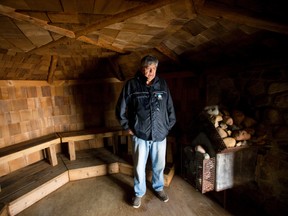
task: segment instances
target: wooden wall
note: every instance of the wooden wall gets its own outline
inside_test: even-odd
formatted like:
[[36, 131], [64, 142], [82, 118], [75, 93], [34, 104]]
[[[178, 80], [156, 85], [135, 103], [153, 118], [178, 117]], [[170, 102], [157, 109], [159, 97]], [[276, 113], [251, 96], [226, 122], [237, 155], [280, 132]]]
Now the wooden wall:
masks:
[[[115, 109], [116, 103], [124, 82], [120, 82], [115, 79], [106, 79], [92, 82], [62, 81], [57, 81], [50, 85], [44, 81], [0, 81], [0, 148], [1, 148], [41, 136], [56, 132], [79, 130], [94, 127], [112, 127], [119, 126], [118, 122], [115, 117]], [[193, 118], [198, 112], [200, 105], [201, 87], [199, 87], [199, 81], [189, 73], [179, 73], [167, 75], [161, 75], [167, 80], [174, 102], [177, 118], [177, 123], [173, 130], [174, 134], [181, 136], [184, 133], [189, 133], [189, 125]], [[9, 173], [22, 167], [43, 159], [42, 153], [38, 152], [25, 157], [14, 160], [7, 164], [0, 165], [0, 177], [4, 174]], [[91, 146], [94, 147], [102, 144], [91, 141], [85, 145], [78, 146], [79, 149]]]
[[172, 129], [181, 140], [181, 136], [185, 136], [190, 133], [191, 125], [193, 120], [199, 113], [203, 108], [205, 100], [205, 85], [200, 77], [195, 76], [192, 72], [179, 72], [168, 75], [162, 75], [163, 79], [164, 77], [170, 89], [171, 94], [173, 98], [177, 121], [175, 127]]
[[[44, 81], [0, 81], [0, 148], [16, 144], [20, 142], [52, 133], [66, 131], [79, 130], [91, 127], [114, 126], [119, 126], [114, 115], [115, 102], [123, 83], [107, 80], [91, 83], [63, 82], [55, 82], [53, 86]], [[43, 159], [42, 153], [38, 152], [25, 157], [14, 160], [7, 164], [0, 164], [0, 176], [18, 169], [27, 165]]]

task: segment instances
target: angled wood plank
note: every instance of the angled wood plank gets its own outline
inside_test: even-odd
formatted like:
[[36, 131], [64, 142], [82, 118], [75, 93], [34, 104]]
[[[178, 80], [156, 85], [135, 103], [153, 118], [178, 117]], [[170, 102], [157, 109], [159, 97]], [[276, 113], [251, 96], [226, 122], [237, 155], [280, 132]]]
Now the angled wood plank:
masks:
[[16, 215], [28, 207], [32, 205], [46, 196], [64, 185], [69, 182], [69, 178], [68, 171], [67, 171], [44, 183], [40, 186], [34, 189], [9, 203], [9, 212], [11, 216]]
[[160, 52], [168, 57], [174, 61], [178, 63], [180, 63], [178, 56], [170, 49], [163, 43], [160, 43], [159, 45], [154, 48], [156, 49]]
[[[86, 38], [80, 37], [87, 35], [87, 34], [95, 31], [100, 30], [105, 27], [115, 23], [121, 22], [127, 19], [147, 12], [157, 8], [162, 7], [173, 2], [172, 0], [156, 0], [149, 4], [144, 4], [134, 8], [129, 9], [126, 11], [113, 15], [104, 17], [105, 18], [100, 19], [96, 22], [93, 23], [81, 30], [75, 32], [75, 37], [76, 39], [81, 38], [78, 40], [86, 40], [87, 43], [89, 41], [94, 43], [95, 42], [89, 40]], [[45, 49], [52, 47], [62, 42], [64, 42], [56, 40], [58, 41], [53, 41], [45, 45]], [[109, 44], [102, 43], [100, 44], [99, 42], [98, 46], [101, 47], [108, 49]], [[37, 52], [38, 50], [39, 49], [35, 49], [31, 52]], [[66, 39], [61, 39], [64, 40]]]
[[54, 75], [58, 60], [57, 56], [52, 56], [51, 59], [50, 65], [48, 73], [48, 77], [47, 82], [50, 84], [52, 84], [54, 79]]
[[206, 2], [204, 6], [200, 8], [199, 13], [200, 14], [207, 16], [213, 17], [219, 19], [226, 19], [232, 21], [236, 23], [242, 24], [257, 28], [279, 33], [288, 34], [288, 26], [277, 23], [264, 20], [255, 18], [243, 12], [243, 11], [228, 7], [224, 7], [224, 6], [219, 4], [210, 2]]
[[204, 5], [205, 4], [205, 0], [190, 0], [192, 6], [196, 14], [198, 14], [198, 13]]
[[39, 26], [44, 29], [63, 35], [70, 38], [75, 38], [75, 36], [74, 32], [69, 30], [58, 27], [57, 26], [49, 25], [48, 22], [43, 20], [26, 15], [16, 12], [14, 8], [8, 7], [0, 4], [0, 14], [10, 17], [10, 18], [18, 20], [23, 21]]
[[61, 0], [62, 6], [64, 10], [64, 12], [70, 12], [74, 13], [77, 12], [77, 1], [75, 0]]
[[104, 48], [120, 53], [125, 53], [124, 51], [116, 47], [112, 47], [114, 46], [107, 44], [109, 43], [102, 43], [104, 42], [100, 43], [97, 39], [97, 41], [90, 38], [86, 36], [81, 36], [77, 38], [77, 40], [91, 44]]
[[129, 18], [134, 17], [147, 12], [164, 6], [173, 2], [172, 0], [156, 0], [148, 4], [144, 4], [137, 7], [126, 10], [126, 11], [115, 14], [116, 15], [107, 16], [107, 18], [100, 19], [99, 21], [94, 23], [79, 31], [75, 32], [76, 38], [94, 31], [97, 31], [107, 26], [115, 23], [122, 22]]
[[34, 25], [32, 25], [29, 23], [24, 22], [20, 21], [13, 21], [24, 34], [36, 47], [40, 47], [41, 46], [54, 40], [52, 38], [48, 31], [38, 26]]
[[[25, 3], [26, 3], [29, 8], [29, 9], [26, 10], [35, 11], [45, 11], [58, 12], [62, 12], [63, 8], [62, 9], [61, 1], [57, 0], [42, 1], [36, 0], [24, 0]], [[23, 0], [16, 0], [19, 1], [23, 1]], [[18, 7], [14, 7], [17, 8], [18, 10]]]
[[62, 43], [67, 43], [69, 40], [69, 38], [62, 36], [62, 37], [52, 42], [46, 44], [38, 48], [36, 48], [26, 53], [29, 54], [35, 54], [37, 51], [37, 53], [41, 53], [42, 51], [46, 51], [48, 49], [58, 45]]

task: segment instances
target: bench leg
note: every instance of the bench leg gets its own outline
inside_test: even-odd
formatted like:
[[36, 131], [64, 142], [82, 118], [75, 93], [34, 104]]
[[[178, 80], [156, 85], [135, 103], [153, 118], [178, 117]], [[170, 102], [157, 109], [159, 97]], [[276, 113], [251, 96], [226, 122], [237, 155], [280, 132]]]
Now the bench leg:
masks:
[[75, 142], [73, 141], [69, 141], [68, 144], [68, 149], [71, 162], [72, 160], [76, 160], [75, 144]]
[[132, 155], [132, 150], [133, 152], [132, 148], [133, 144], [132, 141], [132, 137], [131, 136], [127, 136], [128, 148], [128, 153], [127, 151], [128, 155]]
[[56, 152], [56, 150], [55, 145], [51, 145], [47, 150], [48, 150], [48, 154], [49, 160], [52, 166], [56, 166], [58, 163]]
[[119, 153], [118, 144], [119, 146], [118, 141], [118, 135], [114, 135], [113, 138], [113, 152], [114, 154], [118, 154]]

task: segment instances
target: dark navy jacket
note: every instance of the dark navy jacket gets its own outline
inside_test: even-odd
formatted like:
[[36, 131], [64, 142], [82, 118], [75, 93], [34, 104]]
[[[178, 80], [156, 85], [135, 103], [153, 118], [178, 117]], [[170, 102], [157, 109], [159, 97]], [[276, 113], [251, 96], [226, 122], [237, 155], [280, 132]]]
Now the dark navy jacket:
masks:
[[146, 82], [146, 77], [139, 72], [138, 72], [136, 76], [126, 82], [119, 97], [116, 108], [116, 115], [124, 130], [131, 129], [136, 137], [146, 140], [161, 141], [168, 135], [170, 130], [176, 122], [176, 118], [172, 99], [166, 81], [156, 76], [152, 85], [147, 87]]

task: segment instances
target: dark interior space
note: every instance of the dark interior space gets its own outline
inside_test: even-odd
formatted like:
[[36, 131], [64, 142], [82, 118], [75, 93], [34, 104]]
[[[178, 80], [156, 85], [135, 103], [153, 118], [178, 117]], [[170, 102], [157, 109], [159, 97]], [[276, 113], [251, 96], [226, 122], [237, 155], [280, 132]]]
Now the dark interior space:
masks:
[[[71, 179], [80, 180], [90, 177], [96, 178], [112, 174], [132, 176], [131, 141], [115, 117], [115, 106], [123, 85], [138, 72], [141, 58], [149, 53], [159, 59], [157, 74], [166, 80], [173, 99], [177, 120], [168, 137], [165, 181], [172, 194], [177, 186], [182, 184], [178, 177], [196, 190], [198, 194], [214, 202], [232, 215], [287, 215], [288, 192], [288, 57], [285, 53], [288, 48], [288, 20], [285, 1], [237, 0], [113, 0], [109, 1], [95, 0], [53, 0], [45, 2], [34, 0], [0, 0], [0, 212], [0, 216], [15, 215], [34, 205], [63, 186], [75, 184]], [[232, 117], [235, 126], [246, 131], [252, 137], [247, 141], [234, 142], [228, 128], [221, 128], [224, 117]], [[202, 143], [196, 143], [196, 138], [202, 131], [216, 153], [207, 159], [205, 153], [199, 154]], [[187, 205], [183, 214], [206, 215], [199, 202], [199, 212], [195, 212]], [[102, 154], [93, 151], [104, 148], [110, 152], [105, 160], [98, 160]], [[208, 107], [217, 106], [221, 112], [217, 115], [208, 114]], [[147, 206], [152, 198], [148, 195]], [[220, 134], [220, 129], [229, 135]], [[90, 158], [89, 149], [95, 161]], [[216, 207], [219, 214], [224, 212]], [[210, 203], [205, 199], [205, 207]], [[212, 215], [214, 207], [208, 211]], [[174, 210], [180, 208], [179, 202]], [[223, 118], [217, 122], [217, 116]], [[172, 181], [177, 177], [177, 184]]]

